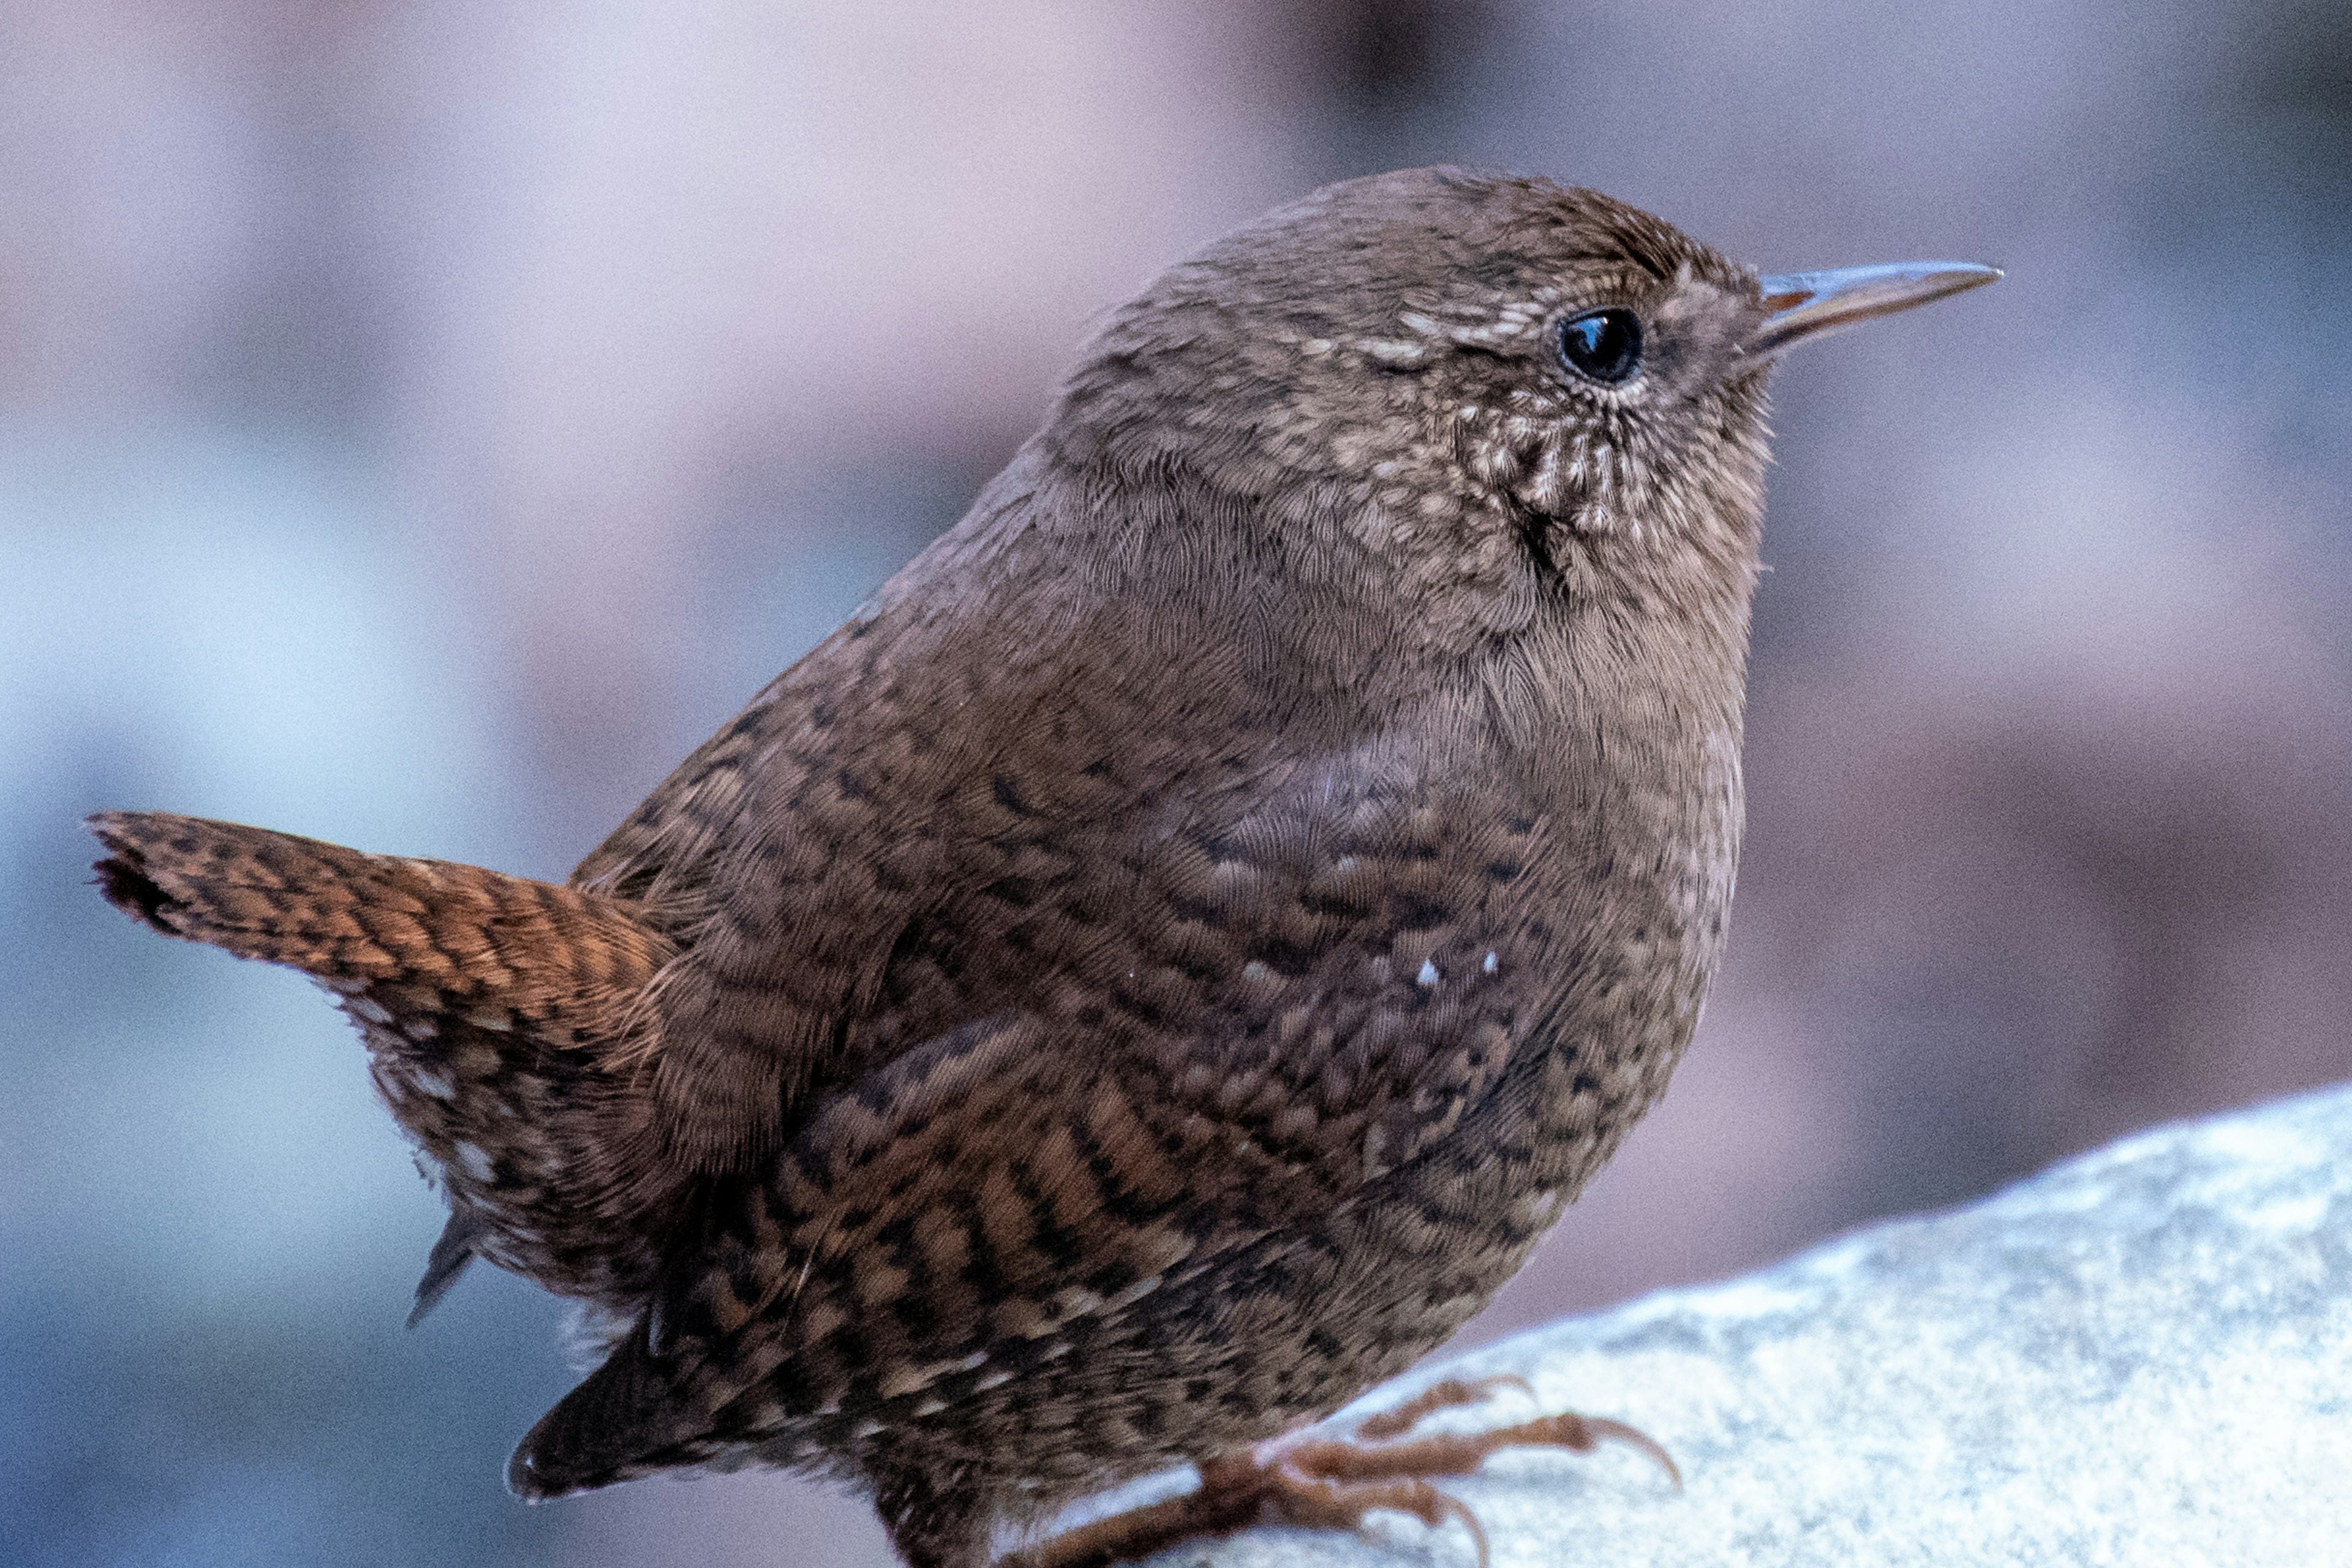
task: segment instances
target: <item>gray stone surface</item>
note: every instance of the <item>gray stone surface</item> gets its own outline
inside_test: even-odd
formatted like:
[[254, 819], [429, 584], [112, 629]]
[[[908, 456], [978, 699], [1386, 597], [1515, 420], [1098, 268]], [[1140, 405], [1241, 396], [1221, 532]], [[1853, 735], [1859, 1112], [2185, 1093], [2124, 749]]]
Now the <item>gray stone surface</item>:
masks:
[[[1432, 1366], [1368, 1396], [1339, 1421], [1399, 1402], [1433, 1378], [1517, 1372], [1533, 1384], [1535, 1399], [1507, 1390], [1489, 1405], [1432, 1418], [1431, 1428], [1476, 1429], [1564, 1408], [1622, 1418], [1660, 1439], [1682, 1464], [1688, 1488], [1677, 1496], [1654, 1466], [1622, 1448], [1589, 1458], [1525, 1449], [1494, 1456], [1479, 1474], [1444, 1483], [1486, 1526], [1495, 1568], [1728, 1564], [2352, 1564], [2352, 1089], [2337, 1089], [2216, 1120], [2160, 1129], [2081, 1157], [1966, 1209], [1877, 1226], [1743, 1279], [1658, 1294]], [[1375, 1513], [1362, 1536], [1268, 1528], [1161, 1554], [1156, 1564], [1470, 1566], [1475, 1551], [1465, 1530]]]

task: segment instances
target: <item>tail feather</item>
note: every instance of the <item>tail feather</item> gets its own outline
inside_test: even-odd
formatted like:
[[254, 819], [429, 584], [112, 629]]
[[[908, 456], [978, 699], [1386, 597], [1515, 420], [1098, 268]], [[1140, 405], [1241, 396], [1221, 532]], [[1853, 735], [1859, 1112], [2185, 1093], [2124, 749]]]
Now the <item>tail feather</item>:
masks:
[[639, 1029], [647, 1027], [639, 998], [675, 950], [617, 899], [451, 862], [380, 856], [270, 830], [159, 813], [103, 813], [90, 826], [110, 854], [96, 865], [100, 888], [112, 904], [159, 931], [304, 971], [332, 990], [368, 1041], [377, 1087], [404, 1129], [441, 1168], [457, 1220], [436, 1250], [418, 1296], [421, 1315], [475, 1253], [566, 1294], [607, 1303], [633, 1300], [651, 1281], [663, 1189], [656, 1176]]
[[736, 1388], [719, 1364], [702, 1357], [657, 1354], [641, 1331], [620, 1340], [604, 1363], [541, 1417], [513, 1453], [507, 1471], [509, 1489], [529, 1501], [552, 1499], [687, 1467], [734, 1469], [748, 1461], [785, 1468], [816, 1468], [824, 1463], [811, 1420], [786, 1415], [773, 1401], [730, 1401]]
[[478, 1221], [463, 1206], [453, 1206], [446, 1226], [431, 1249], [425, 1270], [415, 1290], [414, 1302], [404, 1326], [415, 1330], [447, 1293], [475, 1258], [475, 1244], [481, 1228]]
[[546, 1414], [519, 1445], [509, 1463], [508, 1484], [518, 1496], [532, 1500], [551, 1499], [632, 1479], [660, 1466], [646, 1463], [650, 1454], [660, 1450], [669, 1391], [666, 1381], [635, 1340], [625, 1340], [604, 1363]]
[[222, 947], [237, 955], [293, 966], [324, 981], [429, 987], [449, 1006], [480, 1004], [509, 1022], [563, 1017], [575, 1026], [610, 1020], [615, 1003], [642, 989], [668, 955], [668, 944], [612, 898], [453, 862], [381, 856], [271, 830], [160, 813], [101, 813], [89, 819], [94, 833], [112, 854], [95, 867], [108, 900], [159, 931]]

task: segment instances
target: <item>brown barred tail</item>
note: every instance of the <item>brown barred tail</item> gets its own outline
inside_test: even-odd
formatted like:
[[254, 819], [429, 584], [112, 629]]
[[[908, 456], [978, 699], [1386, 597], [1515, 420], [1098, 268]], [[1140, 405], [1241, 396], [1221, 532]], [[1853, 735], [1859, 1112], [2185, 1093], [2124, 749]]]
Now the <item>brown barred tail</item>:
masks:
[[239, 956], [286, 964], [326, 981], [430, 989], [446, 1007], [474, 1006], [532, 1020], [571, 1016], [635, 996], [668, 954], [668, 944], [609, 898], [458, 863], [372, 855], [333, 844], [260, 828], [162, 813], [101, 813], [90, 818], [91, 829], [112, 854], [95, 866], [104, 895], [121, 910], [163, 933], [217, 945]]
[[[646, 1222], [659, 1183], [648, 1182], [641, 1048], [638, 999], [675, 949], [620, 900], [457, 863], [381, 856], [270, 830], [162, 813], [102, 813], [89, 824], [110, 854], [96, 865], [100, 888], [113, 905], [160, 931], [303, 971], [333, 991], [369, 1042], [376, 1083], [403, 1128], [441, 1167], [467, 1248], [562, 1292], [608, 1301], [631, 1297], [653, 1265], [627, 1237]], [[463, 1265], [464, 1255], [438, 1258], [422, 1304]]]

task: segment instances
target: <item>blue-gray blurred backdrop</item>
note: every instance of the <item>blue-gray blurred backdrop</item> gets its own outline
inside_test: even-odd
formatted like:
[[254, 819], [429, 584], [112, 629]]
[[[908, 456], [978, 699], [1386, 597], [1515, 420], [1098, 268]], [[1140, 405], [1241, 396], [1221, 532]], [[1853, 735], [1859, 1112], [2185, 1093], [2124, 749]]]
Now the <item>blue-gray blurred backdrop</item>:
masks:
[[4, 0], [0, 37], [0, 1560], [21, 1564], [880, 1564], [881, 1535], [861, 1506], [772, 1476], [656, 1484], [527, 1511], [499, 1484], [507, 1447], [568, 1383], [555, 1302], [483, 1270], [415, 1333], [400, 1323], [437, 1210], [367, 1087], [357, 1039], [304, 982], [137, 931], [85, 887], [89, 809], [163, 806], [556, 879], [683, 753], [940, 529], [1031, 426], [1089, 320], [1166, 262], [1259, 209], [1332, 177], [1439, 160], [1530, 169], [1625, 196], [1769, 269], [1950, 255], [2010, 268], [2000, 287], [1807, 351], [1785, 371], [1751, 715], [1752, 835], [1727, 971], [1675, 1090], [1471, 1336], [1756, 1263], [1869, 1215], [1952, 1201], [2149, 1120], [2242, 1102], [2352, 1072], [2352, 10], [2336, 0], [1816, 0], [791, 3], [777, 1]]

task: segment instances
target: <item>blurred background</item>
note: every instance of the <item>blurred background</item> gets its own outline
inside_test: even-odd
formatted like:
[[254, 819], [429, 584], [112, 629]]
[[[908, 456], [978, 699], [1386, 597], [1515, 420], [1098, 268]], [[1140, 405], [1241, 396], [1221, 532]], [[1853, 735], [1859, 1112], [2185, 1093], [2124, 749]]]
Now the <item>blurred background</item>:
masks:
[[656, 1483], [526, 1510], [499, 1484], [508, 1447], [570, 1383], [553, 1300], [480, 1269], [416, 1332], [399, 1325], [438, 1219], [336, 1013], [302, 980], [141, 933], [89, 891], [79, 816], [99, 806], [168, 807], [557, 879], [686, 752], [942, 528], [1034, 425], [1088, 321], [1164, 264], [1260, 209], [1335, 177], [1439, 160], [1507, 166], [1606, 188], [1770, 270], [1948, 255], [2010, 268], [2000, 288], [1806, 350], [1785, 369], [1750, 719], [1751, 835], [1727, 968], [1675, 1089], [1468, 1339], [1759, 1263], [1872, 1216], [1960, 1200], [2126, 1130], [2352, 1075], [2352, 27], [2337, 0], [1939, 0], [1893, 7], [1805, 0], [880, 4], [0, 0], [0, 1560], [21, 1564], [883, 1564], [882, 1535], [862, 1505], [773, 1476]]

